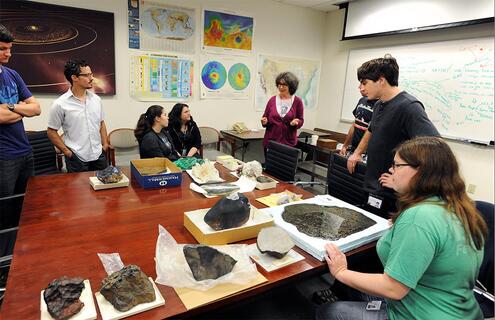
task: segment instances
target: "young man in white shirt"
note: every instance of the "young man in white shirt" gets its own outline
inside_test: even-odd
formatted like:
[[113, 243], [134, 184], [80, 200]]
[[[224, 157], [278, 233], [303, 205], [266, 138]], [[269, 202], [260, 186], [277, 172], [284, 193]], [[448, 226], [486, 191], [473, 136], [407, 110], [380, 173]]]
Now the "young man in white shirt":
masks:
[[[105, 154], [108, 147], [106, 126], [100, 97], [88, 89], [92, 89], [93, 77], [91, 69], [84, 60], [69, 60], [64, 67], [64, 75], [71, 85], [69, 90], [54, 101], [50, 114], [47, 131], [50, 139], [64, 154], [68, 172], [79, 172], [105, 169], [108, 164]], [[64, 134], [64, 140], [57, 132], [62, 127]]]

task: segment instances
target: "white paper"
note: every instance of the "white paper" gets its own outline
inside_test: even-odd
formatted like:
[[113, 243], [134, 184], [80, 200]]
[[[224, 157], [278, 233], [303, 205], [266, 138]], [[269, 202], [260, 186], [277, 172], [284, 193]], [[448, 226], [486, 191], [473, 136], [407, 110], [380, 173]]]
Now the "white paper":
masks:
[[[254, 181], [246, 177], [242, 176], [240, 179], [235, 182], [232, 182], [232, 184], [238, 185], [240, 189], [235, 192], [242, 193], [249, 192], [253, 191], [256, 185], [256, 181]], [[194, 183], [190, 183], [190, 189], [203, 195], [208, 198], [212, 198], [220, 196], [221, 195], [208, 195], [207, 193], [201, 186]]]
[[280, 260], [267, 254], [261, 253], [257, 247], [256, 243], [255, 243], [248, 246], [249, 256], [259, 265], [264, 269], [269, 272], [276, 270], [299, 261], [304, 260], [304, 256], [301, 255], [292, 249], [283, 257]]

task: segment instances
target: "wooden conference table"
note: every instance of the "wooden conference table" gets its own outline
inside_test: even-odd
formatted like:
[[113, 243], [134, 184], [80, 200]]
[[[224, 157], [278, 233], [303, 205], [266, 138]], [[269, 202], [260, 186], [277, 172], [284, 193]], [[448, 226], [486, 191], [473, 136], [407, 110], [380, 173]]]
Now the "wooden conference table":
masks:
[[[101, 280], [107, 275], [96, 253], [119, 253], [125, 265], [136, 264], [149, 276], [156, 279], [154, 256], [159, 224], [165, 227], [179, 243], [197, 243], [183, 225], [183, 212], [210, 207], [220, 198], [208, 199], [189, 189], [190, 177], [184, 172], [181, 187], [157, 189], [144, 189], [131, 177], [128, 167], [123, 171], [131, 180], [130, 187], [96, 191], [91, 188], [88, 179], [94, 173], [62, 174], [34, 177], [29, 180], [4, 301], [0, 313], [0, 319], [40, 319], [40, 293], [51, 281], [64, 275], [89, 279], [93, 293], [99, 291]], [[172, 287], [156, 284], [167, 302], [164, 306], [136, 315], [132, 319], [161, 319], [174, 316], [184, 317], [193, 316], [255, 295], [302, 278], [324, 272], [327, 268], [325, 264], [315, 259], [300, 249], [296, 248], [306, 259], [271, 273], [258, 269], [269, 281], [226, 298], [192, 310], [187, 310]], [[265, 207], [254, 198], [287, 189], [302, 194], [305, 198], [312, 197], [310, 193], [291, 185], [280, 183], [276, 189], [258, 190], [245, 194], [257, 208]], [[230, 175], [217, 165], [223, 178], [230, 182], [236, 179]], [[347, 254], [351, 254], [375, 246], [370, 244]], [[243, 243], [254, 243], [254, 238]]]

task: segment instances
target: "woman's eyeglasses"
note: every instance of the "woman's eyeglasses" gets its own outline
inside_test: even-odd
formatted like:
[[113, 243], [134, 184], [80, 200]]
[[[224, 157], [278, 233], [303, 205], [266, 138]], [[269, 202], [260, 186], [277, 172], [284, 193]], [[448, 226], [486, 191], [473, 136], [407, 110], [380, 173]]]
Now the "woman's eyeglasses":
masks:
[[396, 169], [396, 168], [409, 166], [410, 167], [418, 167], [416, 166], [411, 164], [405, 163], [397, 163], [393, 162], [392, 165], [392, 167], [395, 171]]

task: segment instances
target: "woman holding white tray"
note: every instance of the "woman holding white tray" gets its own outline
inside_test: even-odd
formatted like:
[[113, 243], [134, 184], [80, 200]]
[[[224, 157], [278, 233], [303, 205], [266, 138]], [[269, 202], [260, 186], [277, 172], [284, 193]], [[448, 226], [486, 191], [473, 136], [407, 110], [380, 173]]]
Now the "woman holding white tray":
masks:
[[458, 165], [454, 155], [446, 143], [441, 138], [421, 137], [403, 143], [396, 151], [390, 174], [381, 178], [382, 185], [394, 189], [398, 194], [398, 212], [392, 219], [393, 226], [377, 243], [377, 253], [384, 267], [384, 274], [371, 274], [355, 272], [347, 269], [346, 257], [337, 246], [329, 243], [326, 247], [328, 255], [326, 260], [332, 275], [343, 284], [369, 295], [383, 297], [383, 301], [343, 301], [324, 304], [317, 312], [317, 319], [482, 319], [483, 315], [473, 293], [473, 289], [483, 257], [484, 240], [487, 236], [487, 226], [471, 199], [466, 195], [465, 184], [460, 175]]

